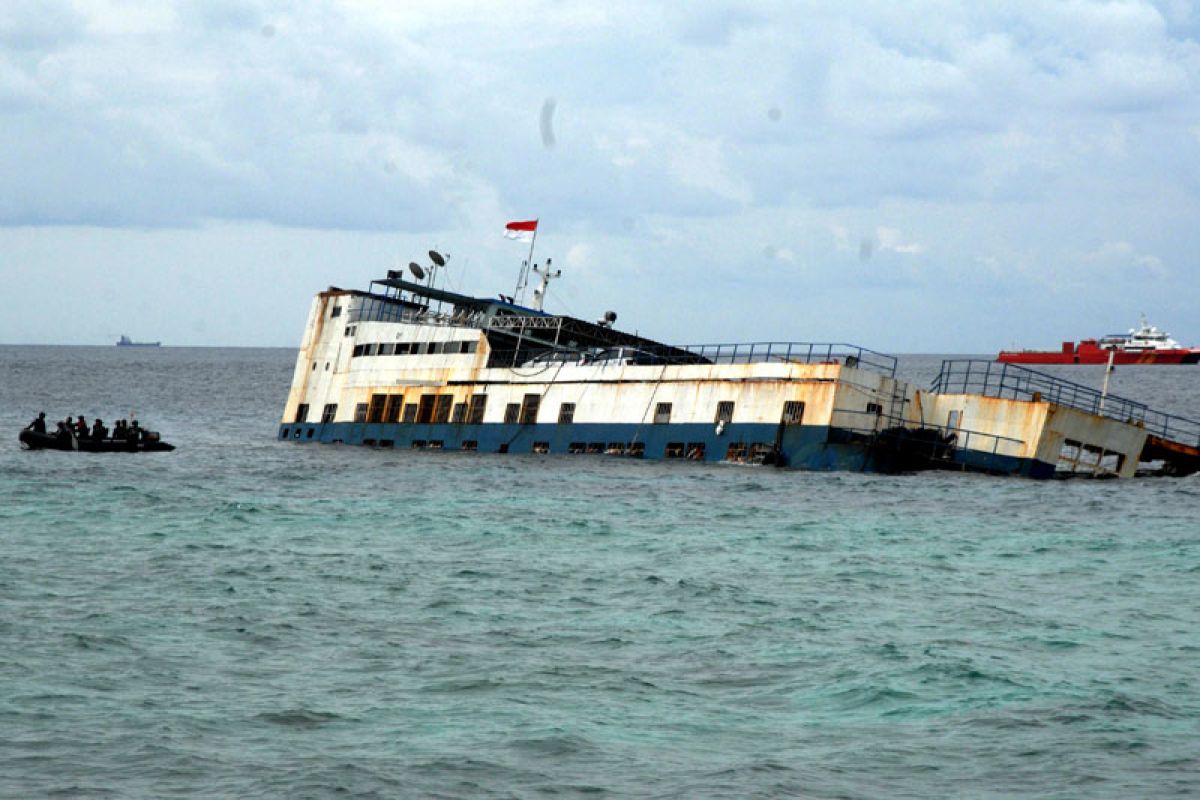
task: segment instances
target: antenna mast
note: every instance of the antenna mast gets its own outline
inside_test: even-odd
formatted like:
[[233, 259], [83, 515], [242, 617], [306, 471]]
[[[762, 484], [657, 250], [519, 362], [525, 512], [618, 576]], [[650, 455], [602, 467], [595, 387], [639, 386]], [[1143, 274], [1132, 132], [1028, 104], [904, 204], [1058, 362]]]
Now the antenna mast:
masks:
[[551, 270], [552, 259], [548, 258], [544, 269], [535, 264], [533, 267], [533, 271], [541, 276], [541, 285], [534, 289], [534, 295], [533, 308], [538, 311], [542, 310], [547, 289], [551, 280], [561, 276], [561, 270]]

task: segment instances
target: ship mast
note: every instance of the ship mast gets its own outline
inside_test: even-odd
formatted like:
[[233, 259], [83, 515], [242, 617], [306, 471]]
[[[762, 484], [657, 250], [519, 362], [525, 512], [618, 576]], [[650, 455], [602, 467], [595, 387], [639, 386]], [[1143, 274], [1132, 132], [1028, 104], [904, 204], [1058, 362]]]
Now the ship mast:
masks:
[[551, 270], [552, 259], [548, 258], [546, 262], [546, 266], [543, 268], [535, 264], [532, 269], [536, 273], [541, 276], [541, 282], [539, 286], [534, 289], [534, 293], [533, 308], [538, 311], [543, 310], [544, 300], [550, 281], [561, 276], [561, 270]]

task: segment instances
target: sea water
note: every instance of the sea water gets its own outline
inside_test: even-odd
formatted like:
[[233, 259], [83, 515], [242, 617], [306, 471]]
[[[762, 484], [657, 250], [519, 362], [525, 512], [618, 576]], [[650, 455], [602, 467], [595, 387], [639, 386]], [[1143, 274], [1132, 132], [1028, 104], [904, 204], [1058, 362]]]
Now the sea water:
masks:
[[[1038, 482], [951, 473], [887, 476], [590, 457], [394, 451], [282, 442], [275, 438], [295, 360], [290, 350], [0, 347], [0, 427], [10, 438], [0, 457], [0, 797], [476, 797], [1149, 798], [1200, 794], [1200, 478]], [[111, 455], [21, 451], [16, 432], [43, 409], [49, 416], [136, 417], [179, 448], [172, 453]], [[1200, 367], [1118, 368], [1112, 391], [1199, 418]], [[940, 360], [909, 357], [899, 371], [926, 383]], [[1099, 387], [1102, 367], [1056, 373]]]

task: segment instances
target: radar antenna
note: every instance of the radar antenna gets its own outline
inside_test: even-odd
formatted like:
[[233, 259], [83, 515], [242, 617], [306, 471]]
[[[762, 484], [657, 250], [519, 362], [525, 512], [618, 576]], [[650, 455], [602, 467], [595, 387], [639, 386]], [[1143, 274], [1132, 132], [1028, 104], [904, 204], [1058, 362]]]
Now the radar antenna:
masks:
[[433, 287], [436, 277], [437, 271], [442, 268], [446, 267], [449, 254], [444, 255], [435, 250], [429, 250], [428, 255], [432, 263], [427, 269], [429, 276], [429, 286]]

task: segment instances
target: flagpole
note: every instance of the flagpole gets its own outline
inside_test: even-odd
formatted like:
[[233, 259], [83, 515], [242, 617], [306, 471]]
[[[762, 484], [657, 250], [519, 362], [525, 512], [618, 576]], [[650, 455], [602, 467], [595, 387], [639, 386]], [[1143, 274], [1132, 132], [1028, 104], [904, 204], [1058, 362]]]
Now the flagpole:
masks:
[[514, 298], [517, 303], [523, 303], [524, 290], [527, 286], [529, 271], [532, 265], [532, 259], [536, 242], [537, 228], [538, 219], [535, 219], [533, 233], [529, 254], [527, 260], [519, 273], [519, 277], [517, 286], [514, 292]]

